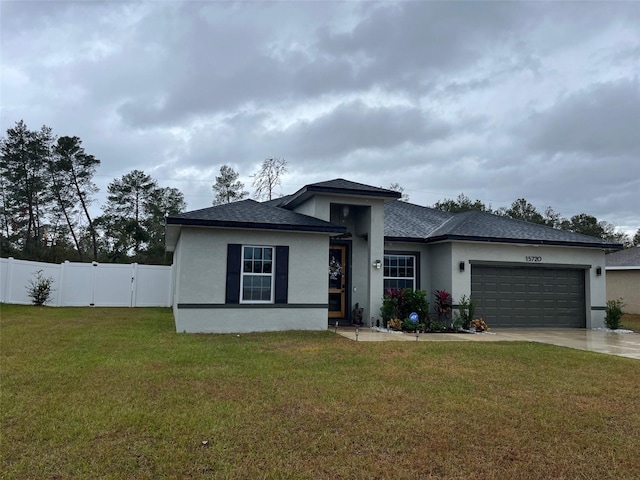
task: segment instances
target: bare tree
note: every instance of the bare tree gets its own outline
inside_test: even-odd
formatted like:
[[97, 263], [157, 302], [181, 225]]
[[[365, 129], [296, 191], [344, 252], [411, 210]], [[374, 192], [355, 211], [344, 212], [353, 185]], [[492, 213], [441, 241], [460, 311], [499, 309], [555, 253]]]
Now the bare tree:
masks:
[[403, 187], [398, 183], [392, 183], [388, 188], [388, 190], [390, 190], [398, 192], [402, 195], [401, 196], [399, 200], [406, 202], [407, 202], [411, 199], [410, 198], [408, 194], [404, 193], [404, 187]]
[[272, 200], [274, 189], [281, 184], [281, 178], [287, 171], [287, 161], [283, 158], [276, 158], [275, 157], [265, 159], [259, 171], [251, 177], [254, 179], [252, 184], [255, 188], [255, 199], [261, 199]]

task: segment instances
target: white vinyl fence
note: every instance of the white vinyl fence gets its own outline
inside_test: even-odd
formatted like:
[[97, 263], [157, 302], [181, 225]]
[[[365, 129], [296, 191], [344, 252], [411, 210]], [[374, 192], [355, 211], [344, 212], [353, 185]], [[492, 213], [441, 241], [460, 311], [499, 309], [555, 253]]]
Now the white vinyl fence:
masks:
[[66, 262], [57, 264], [18, 260], [11, 258], [0, 258], [0, 302], [22, 304], [30, 304], [31, 300], [28, 294], [27, 289], [36, 272], [41, 269], [43, 276], [53, 278], [53, 295], [48, 305], [57, 306], [98, 306], [121, 307], [142, 307], [153, 306], [170, 307], [172, 303], [172, 267], [135, 264], [115, 264]]

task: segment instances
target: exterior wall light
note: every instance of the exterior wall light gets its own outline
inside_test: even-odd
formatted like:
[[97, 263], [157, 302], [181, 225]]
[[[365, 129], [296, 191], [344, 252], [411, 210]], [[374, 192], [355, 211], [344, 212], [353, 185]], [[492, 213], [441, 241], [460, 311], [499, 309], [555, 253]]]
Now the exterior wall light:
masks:
[[596, 269], [596, 274], [597, 276], [601, 276], [602, 274], [602, 267], [598, 266]]
[[459, 268], [460, 272], [464, 272], [465, 270], [465, 262], [463, 261], [462, 260], [459, 264]]
[[381, 260], [378, 259], [373, 262], [372, 265], [374, 268], [379, 269], [382, 267], [382, 263]]

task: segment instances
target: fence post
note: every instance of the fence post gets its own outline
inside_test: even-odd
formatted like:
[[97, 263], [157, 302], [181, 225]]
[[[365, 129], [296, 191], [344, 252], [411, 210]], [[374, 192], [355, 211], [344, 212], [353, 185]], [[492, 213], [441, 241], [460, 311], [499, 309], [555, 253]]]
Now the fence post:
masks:
[[175, 288], [175, 265], [176, 264], [172, 263], [169, 273], [170, 274], [170, 278], [168, 284], [168, 307], [173, 307], [173, 300]]
[[130, 307], [134, 307], [136, 306], [137, 294], [137, 279], [138, 267], [138, 263], [133, 263], [132, 266], [131, 289], [131, 294]]
[[64, 306], [64, 281], [65, 281], [67, 265], [70, 261], [66, 260], [60, 264], [58, 279], [57, 306]]
[[90, 306], [95, 306], [95, 298], [96, 282], [97, 272], [98, 262], [94, 261], [92, 261], [92, 270], [91, 268], [92, 276], [92, 282], [91, 297], [91, 301]]
[[8, 257], [6, 277], [6, 283], [4, 286], [5, 291], [4, 294], [4, 302], [8, 303], [12, 303], [10, 296], [12, 289], [12, 281], [14, 265], [15, 259], [12, 257]]

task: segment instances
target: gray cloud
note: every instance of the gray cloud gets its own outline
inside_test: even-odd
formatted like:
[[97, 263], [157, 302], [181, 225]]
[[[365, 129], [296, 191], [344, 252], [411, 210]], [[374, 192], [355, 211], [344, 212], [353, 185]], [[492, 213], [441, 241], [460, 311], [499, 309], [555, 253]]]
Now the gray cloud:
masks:
[[22, 117], [32, 129], [46, 123], [59, 135], [80, 135], [87, 150], [102, 159], [100, 185], [137, 167], [186, 192], [190, 209], [210, 205], [213, 177], [223, 163], [234, 165], [246, 183], [266, 156], [283, 156], [291, 163], [283, 194], [310, 182], [342, 176], [378, 186], [399, 182], [417, 203], [430, 204], [462, 192], [500, 208], [523, 196], [540, 208], [551, 205], [565, 215], [586, 212], [627, 228], [639, 228], [640, 217], [633, 194], [638, 191], [640, 142], [636, 133], [639, 122], [640, 2], [147, 2], [6, 2], [1, 2], [0, 67], [2, 71], [1, 126], [4, 131]]
[[294, 157], [312, 160], [338, 158], [356, 150], [387, 149], [403, 144], [419, 144], [436, 140], [447, 136], [451, 129], [442, 121], [415, 107], [368, 107], [361, 100], [340, 105], [328, 114], [310, 121], [298, 121], [281, 134], [291, 146], [289, 150]]
[[535, 150], [551, 154], [561, 152], [578, 153], [605, 158], [621, 155], [640, 156], [640, 83], [638, 79], [633, 80], [629, 79], [611, 83], [593, 85], [586, 89], [563, 96], [552, 107], [532, 115], [520, 128], [520, 133], [529, 136], [529, 146]]

